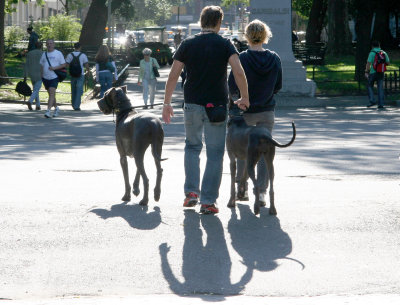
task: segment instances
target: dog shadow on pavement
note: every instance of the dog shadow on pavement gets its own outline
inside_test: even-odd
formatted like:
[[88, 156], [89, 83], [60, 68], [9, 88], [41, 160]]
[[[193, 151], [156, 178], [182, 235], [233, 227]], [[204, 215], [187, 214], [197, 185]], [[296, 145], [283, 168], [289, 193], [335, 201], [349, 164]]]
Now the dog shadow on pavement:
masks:
[[[252, 277], [252, 269], [248, 268], [237, 283], [232, 283], [230, 279], [232, 264], [225, 239], [223, 225], [218, 217], [209, 215], [201, 215], [192, 210], [185, 210], [184, 229], [185, 241], [184, 239], [183, 254], [182, 275], [185, 282], [181, 282], [174, 274], [168, 260], [168, 253], [170, 248], [165, 242], [159, 246], [162, 270], [164, 277], [168, 283], [171, 290], [178, 295], [185, 295], [201, 297], [212, 294], [214, 297], [224, 299], [224, 295], [237, 295], [243, 290]], [[203, 246], [203, 234], [207, 235], [205, 243]]]
[[231, 210], [232, 215], [228, 225], [228, 231], [231, 237], [232, 242], [232, 246], [235, 250], [243, 259], [242, 263], [249, 268], [264, 272], [272, 271], [279, 266], [277, 261], [284, 259], [296, 262], [304, 269], [304, 265], [296, 259], [287, 257], [292, 251], [292, 242], [288, 234], [282, 230], [280, 223], [279, 218], [272, 216], [268, 214], [268, 209], [261, 209], [261, 213], [260, 217], [255, 216], [249, 205], [237, 204], [240, 218], [238, 216], [236, 208]]
[[144, 230], [152, 230], [156, 228], [160, 225], [161, 221], [161, 214], [159, 206], [155, 206], [151, 212], [148, 212], [148, 206], [142, 206], [138, 204], [129, 205], [125, 202], [113, 205], [110, 210], [106, 209], [92, 209], [90, 212], [94, 213], [103, 219], [106, 219], [116, 217], [120, 217], [126, 220], [127, 223], [133, 228]]

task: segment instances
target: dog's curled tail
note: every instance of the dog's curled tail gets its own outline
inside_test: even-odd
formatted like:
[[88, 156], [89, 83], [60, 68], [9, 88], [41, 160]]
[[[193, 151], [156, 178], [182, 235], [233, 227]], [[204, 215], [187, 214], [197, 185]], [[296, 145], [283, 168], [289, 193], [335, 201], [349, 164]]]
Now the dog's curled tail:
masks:
[[292, 121], [292, 126], [293, 132], [292, 139], [286, 144], [280, 144], [279, 142], [272, 138], [272, 140], [275, 146], [279, 147], [280, 148], [285, 148], [291, 145], [292, 145], [295, 140], [296, 136], [296, 129], [294, 121]]

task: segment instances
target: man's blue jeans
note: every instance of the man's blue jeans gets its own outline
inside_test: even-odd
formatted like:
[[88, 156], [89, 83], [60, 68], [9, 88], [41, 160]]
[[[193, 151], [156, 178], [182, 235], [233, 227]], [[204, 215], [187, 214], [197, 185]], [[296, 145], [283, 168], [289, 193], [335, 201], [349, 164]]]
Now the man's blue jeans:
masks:
[[[185, 180], [184, 189], [185, 193], [194, 192], [200, 195], [200, 200], [201, 204], [214, 204], [219, 196], [219, 189], [221, 182], [223, 163], [223, 159], [225, 148], [226, 126], [226, 121], [218, 123], [210, 123], [203, 106], [194, 104], [184, 104], [184, 118], [186, 138], [185, 141], [185, 154], [184, 158], [185, 176]], [[202, 139], [203, 131], [206, 148], [206, 155], [207, 157], [205, 170], [203, 175], [200, 190], [200, 155], [203, 145]]]
[[105, 91], [106, 91], [112, 87], [113, 78], [113, 74], [109, 71], [105, 71], [107, 72], [103, 72], [99, 73], [99, 82], [101, 86], [100, 98], [103, 98]]
[[81, 104], [81, 99], [83, 92], [84, 79], [84, 75], [79, 76], [81, 77], [71, 77], [71, 92], [72, 96], [71, 97], [72, 105], [73, 109], [79, 109]]
[[36, 101], [36, 106], [39, 107], [40, 105], [39, 92], [42, 85], [42, 81], [40, 80], [33, 84], [33, 91], [31, 96], [30, 97], [28, 102], [31, 104], [32, 104], [35, 99]]
[[374, 92], [374, 83], [376, 80], [377, 85], [378, 101], [378, 105], [380, 106], [384, 106], [384, 94], [383, 83], [384, 73], [371, 73], [368, 78], [368, 93], [369, 101], [372, 105], [373, 104], [375, 103]]

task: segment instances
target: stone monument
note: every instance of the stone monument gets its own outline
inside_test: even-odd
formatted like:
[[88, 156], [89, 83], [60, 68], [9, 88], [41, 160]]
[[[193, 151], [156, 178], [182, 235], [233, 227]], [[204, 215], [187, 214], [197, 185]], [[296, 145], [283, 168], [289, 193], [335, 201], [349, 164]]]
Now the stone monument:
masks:
[[250, 20], [258, 19], [266, 23], [271, 29], [273, 36], [265, 47], [273, 51], [277, 52], [281, 59], [283, 72], [283, 87], [279, 94], [292, 95], [303, 95], [314, 96], [316, 85], [312, 80], [306, 78], [306, 71], [301, 62], [295, 59], [292, 49], [292, 25], [291, 18], [292, 14], [291, 5], [291, 0], [250, 0]]

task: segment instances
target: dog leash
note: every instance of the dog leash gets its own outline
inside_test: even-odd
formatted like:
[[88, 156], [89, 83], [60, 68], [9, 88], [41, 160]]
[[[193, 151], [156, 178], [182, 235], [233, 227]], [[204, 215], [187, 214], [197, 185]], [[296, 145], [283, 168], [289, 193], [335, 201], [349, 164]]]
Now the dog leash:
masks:
[[[143, 108], [147, 105], [141, 105], [139, 106], [135, 106], [131, 107], [134, 109], [139, 108]], [[164, 105], [164, 104], [162, 101], [161, 103], [156, 103], [152, 105], [154, 106]], [[171, 102], [171, 104], [183, 103], [183, 101], [174, 101], [176, 102]]]

